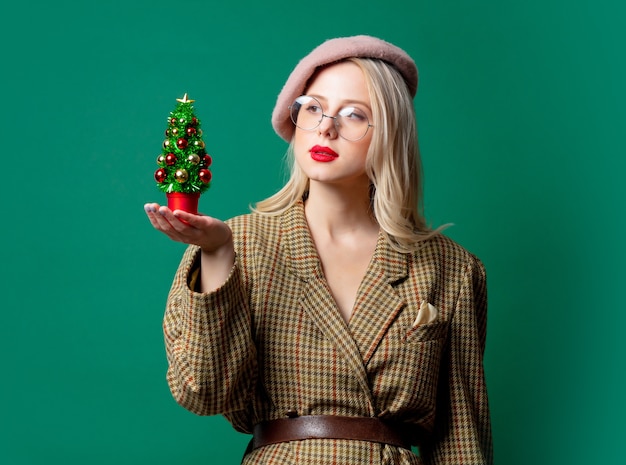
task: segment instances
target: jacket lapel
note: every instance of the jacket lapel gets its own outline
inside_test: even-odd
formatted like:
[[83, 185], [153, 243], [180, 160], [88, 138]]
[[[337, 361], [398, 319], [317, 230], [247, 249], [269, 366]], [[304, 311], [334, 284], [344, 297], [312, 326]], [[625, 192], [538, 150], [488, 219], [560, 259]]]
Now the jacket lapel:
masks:
[[368, 363], [376, 348], [401, 310], [405, 307], [406, 303], [398, 293], [394, 285], [408, 276], [408, 255], [394, 250], [388, 243], [384, 236], [380, 234], [374, 255], [359, 289], [353, 314], [349, 324], [349, 328], [359, 349], [364, 365]]

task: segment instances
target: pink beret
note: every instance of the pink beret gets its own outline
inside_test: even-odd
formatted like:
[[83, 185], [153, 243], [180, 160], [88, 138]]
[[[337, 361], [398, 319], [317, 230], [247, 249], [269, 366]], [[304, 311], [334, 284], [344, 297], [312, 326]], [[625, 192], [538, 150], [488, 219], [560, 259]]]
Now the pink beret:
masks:
[[317, 47], [300, 61], [291, 73], [279, 95], [272, 116], [272, 125], [277, 134], [289, 143], [295, 130], [290, 118], [288, 107], [296, 98], [302, 94], [308, 81], [318, 68], [348, 58], [355, 57], [380, 59], [391, 64], [400, 71], [413, 98], [417, 90], [418, 76], [418, 71], [415, 63], [407, 53], [395, 45], [374, 37], [363, 35], [331, 39], [326, 41]]

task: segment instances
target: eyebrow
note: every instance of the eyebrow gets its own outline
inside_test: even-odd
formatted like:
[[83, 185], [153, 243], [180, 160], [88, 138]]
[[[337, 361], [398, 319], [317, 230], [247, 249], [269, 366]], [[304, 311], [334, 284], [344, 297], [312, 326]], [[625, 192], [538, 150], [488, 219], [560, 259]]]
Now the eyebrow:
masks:
[[[341, 105], [343, 106], [347, 104], [359, 104], [367, 108], [367, 109], [371, 111], [371, 107], [370, 106], [367, 102], [359, 100], [351, 99], [341, 100]], [[323, 103], [327, 103], [328, 99], [320, 95], [316, 94], [306, 94], [317, 99], [323, 102]]]

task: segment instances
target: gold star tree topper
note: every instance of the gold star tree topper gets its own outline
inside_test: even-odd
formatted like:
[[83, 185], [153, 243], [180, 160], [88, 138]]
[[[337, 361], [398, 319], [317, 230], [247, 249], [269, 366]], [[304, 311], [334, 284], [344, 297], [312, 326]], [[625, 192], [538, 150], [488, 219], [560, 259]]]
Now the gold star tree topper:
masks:
[[185, 93], [183, 98], [181, 99], [175, 99], [179, 102], [184, 103], [192, 103], [196, 100], [188, 99], [188, 95], [189, 94]]

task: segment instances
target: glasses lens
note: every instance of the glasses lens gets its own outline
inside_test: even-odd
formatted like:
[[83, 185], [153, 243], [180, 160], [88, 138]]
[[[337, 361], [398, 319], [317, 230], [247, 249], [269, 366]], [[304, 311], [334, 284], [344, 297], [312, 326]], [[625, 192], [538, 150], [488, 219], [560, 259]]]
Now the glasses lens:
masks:
[[290, 107], [290, 113], [292, 121], [298, 128], [305, 130], [311, 130], [316, 128], [320, 123], [323, 117], [323, 112], [321, 104], [318, 100], [313, 97], [307, 96], [299, 96]]
[[291, 120], [300, 129], [309, 131], [317, 128], [324, 117], [333, 119], [339, 135], [346, 140], [355, 141], [362, 139], [366, 134], [370, 126], [368, 116], [363, 110], [351, 106], [342, 108], [335, 117], [328, 116], [324, 115], [321, 103], [314, 97], [304, 95], [297, 98], [289, 108]]
[[369, 126], [369, 120], [364, 111], [354, 107], [343, 107], [336, 116], [336, 122], [339, 134], [344, 138], [348, 140], [355, 141], [363, 138], [367, 133]]

